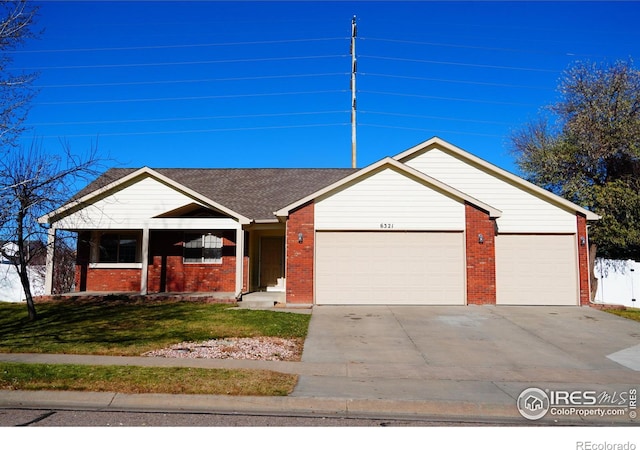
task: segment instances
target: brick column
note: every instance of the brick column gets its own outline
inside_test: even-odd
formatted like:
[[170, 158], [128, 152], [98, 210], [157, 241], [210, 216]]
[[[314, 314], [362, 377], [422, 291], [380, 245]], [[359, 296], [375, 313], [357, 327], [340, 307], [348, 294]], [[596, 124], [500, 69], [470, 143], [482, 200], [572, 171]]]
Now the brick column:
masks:
[[587, 230], [587, 222], [585, 216], [577, 214], [577, 237], [578, 259], [579, 281], [579, 295], [580, 305], [585, 306], [590, 305], [590, 282], [589, 259], [589, 242]]
[[465, 208], [466, 234], [466, 272], [467, 294], [467, 304], [496, 304], [495, 238], [495, 221], [490, 218], [488, 213], [466, 203]]
[[286, 228], [286, 302], [294, 304], [312, 304], [314, 300], [314, 245], [315, 241], [314, 218], [314, 203], [310, 202], [291, 212], [288, 218]]

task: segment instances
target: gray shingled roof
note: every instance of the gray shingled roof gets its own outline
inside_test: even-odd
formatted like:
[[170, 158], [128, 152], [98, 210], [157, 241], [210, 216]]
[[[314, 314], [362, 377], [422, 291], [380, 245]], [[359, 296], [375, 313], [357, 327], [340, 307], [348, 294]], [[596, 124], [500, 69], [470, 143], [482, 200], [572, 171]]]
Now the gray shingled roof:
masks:
[[[358, 169], [193, 169], [166, 168], [154, 170], [164, 176], [250, 219], [257, 220], [274, 219], [273, 212], [313, 193], [355, 172]], [[75, 200], [140, 169], [127, 168], [110, 169], [75, 195]]]

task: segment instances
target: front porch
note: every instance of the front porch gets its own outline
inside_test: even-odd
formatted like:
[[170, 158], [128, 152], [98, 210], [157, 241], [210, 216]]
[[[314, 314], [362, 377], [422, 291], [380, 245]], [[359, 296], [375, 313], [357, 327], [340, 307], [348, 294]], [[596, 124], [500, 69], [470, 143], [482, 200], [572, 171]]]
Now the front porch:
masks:
[[[285, 249], [284, 224], [253, 224], [245, 228], [238, 224], [221, 227], [221, 222], [217, 220], [215, 229], [198, 228], [178, 229], [151, 228], [137, 229], [77, 230], [77, 255], [75, 281], [75, 291], [64, 295], [71, 298], [82, 296], [112, 296], [125, 295], [129, 297], [168, 298], [175, 296], [181, 299], [192, 297], [197, 300], [206, 299], [209, 295], [211, 301], [235, 301], [252, 293], [272, 294], [271, 304], [285, 303]], [[53, 272], [53, 265], [51, 260], [48, 270]], [[44, 297], [52, 297], [49, 289]], [[51, 234], [55, 242], [55, 229]], [[260, 296], [252, 296], [254, 302]]]

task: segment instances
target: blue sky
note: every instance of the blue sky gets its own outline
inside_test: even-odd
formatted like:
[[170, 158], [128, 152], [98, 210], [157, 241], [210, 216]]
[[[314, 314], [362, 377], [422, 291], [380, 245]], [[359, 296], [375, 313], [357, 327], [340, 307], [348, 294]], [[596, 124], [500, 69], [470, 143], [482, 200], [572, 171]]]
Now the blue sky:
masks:
[[436, 135], [508, 170], [518, 172], [509, 153], [509, 135], [539, 113], [542, 107], [557, 99], [556, 87], [563, 71], [576, 61], [610, 62], [633, 59], [640, 48], [640, 2], [319, 2], [113, 1], [41, 1], [38, 25], [44, 33], [15, 53], [13, 67], [38, 72], [39, 93], [33, 102], [23, 143], [28, 146], [35, 136], [49, 152], [58, 151], [63, 140], [77, 153], [94, 146], [117, 167], [351, 167], [350, 90], [350, 37], [352, 16], [357, 17], [357, 150], [358, 168], [396, 154]]

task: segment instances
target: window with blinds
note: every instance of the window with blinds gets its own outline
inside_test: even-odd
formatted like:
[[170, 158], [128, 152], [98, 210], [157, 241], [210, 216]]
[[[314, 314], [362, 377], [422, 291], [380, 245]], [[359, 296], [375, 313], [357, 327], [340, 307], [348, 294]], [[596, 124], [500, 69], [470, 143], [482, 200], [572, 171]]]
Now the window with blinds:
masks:
[[209, 233], [203, 234], [187, 233], [185, 235], [183, 259], [185, 263], [222, 263], [222, 254], [223, 242], [222, 237]]

